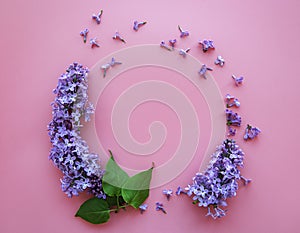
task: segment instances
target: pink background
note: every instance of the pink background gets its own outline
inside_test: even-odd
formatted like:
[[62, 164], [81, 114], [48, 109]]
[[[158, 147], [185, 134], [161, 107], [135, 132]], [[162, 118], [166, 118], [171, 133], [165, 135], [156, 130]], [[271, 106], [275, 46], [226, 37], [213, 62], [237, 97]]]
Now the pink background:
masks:
[[[216, 1], [142, 1], [73, 1], [51, 1], [43, 2], [35, 0], [21, 1], [3, 1], [0, 9], [1, 41], [1, 78], [0, 95], [2, 111], [0, 118], [2, 123], [0, 141], [1, 154], [0, 173], [1, 194], [0, 232], [10, 233], [25, 232], [108, 232], [183, 232], [299, 232], [299, 203], [298, 170], [300, 159], [297, 153], [299, 108], [299, 50], [300, 21], [299, 16], [300, 4], [298, 0], [280, 1]], [[239, 97], [242, 104], [240, 112], [243, 116], [243, 128], [248, 122], [260, 127], [263, 132], [257, 141], [244, 143], [239, 133], [237, 139], [246, 154], [246, 166], [242, 171], [244, 175], [253, 179], [253, 183], [247, 187], [239, 189], [238, 196], [229, 201], [228, 214], [225, 218], [215, 221], [204, 217], [205, 211], [190, 204], [191, 200], [184, 197], [174, 197], [168, 203], [160, 192], [164, 188], [173, 188], [188, 183], [199, 166], [201, 158], [195, 158], [193, 163], [180, 176], [165, 186], [152, 190], [148, 202], [150, 209], [141, 216], [138, 211], [129, 210], [112, 216], [110, 222], [104, 225], [94, 226], [74, 217], [75, 212], [86, 197], [69, 199], [61, 192], [59, 180], [61, 174], [48, 160], [50, 145], [46, 130], [46, 126], [51, 119], [51, 110], [49, 105], [55, 96], [51, 92], [57, 83], [57, 78], [71, 62], [77, 61], [91, 68], [100, 59], [117, 50], [134, 45], [145, 44], [155, 44], [178, 36], [177, 24], [191, 31], [191, 36], [179, 41], [178, 48], [192, 47], [191, 54], [206, 64], [211, 64], [217, 55], [221, 54], [227, 62], [224, 68], [213, 66], [213, 74], [223, 95], [228, 92]], [[79, 33], [85, 26], [91, 30], [90, 36], [98, 36], [102, 48], [90, 49], [88, 45], [83, 43]], [[214, 39], [217, 50], [204, 55], [197, 45], [198, 39], [209, 38]], [[103, 23], [99, 26], [90, 20], [91, 14], [104, 8]], [[246, 80], [242, 87], [236, 88], [229, 77], [233, 74], [244, 75]], [[136, 19], [149, 21], [137, 34], [132, 29], [132, 22]], [[110, 39], [117, 28], [129, 43], [123, 44]], [[153, 206], [156, 201], [164, 202], [168, 215], [155, 211]], [[141, 138], [146, 135], [135, 135]]]

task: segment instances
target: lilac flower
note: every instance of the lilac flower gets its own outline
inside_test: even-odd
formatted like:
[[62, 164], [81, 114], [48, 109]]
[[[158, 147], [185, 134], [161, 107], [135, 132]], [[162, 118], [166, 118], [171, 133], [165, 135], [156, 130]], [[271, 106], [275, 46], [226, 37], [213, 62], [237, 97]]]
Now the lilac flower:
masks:
[[207, 67], [204, 63], [198, 73], [203, 77], [206, 79], [207, 77], [206, 78], [206, 73], [207, 71], [211, 71], [214, 69]]
[[247, 124], [247, 125], [244, 136], [244, 140], [251, 140], [258, 136], [261, 132], [261, 130], [259, 128], [251, 126], [252, 125]]
[[234, 81], [236, 86], [239, 86], [241, 83], [242, 85], [242, 83], [244, 79], [244, 77], [243, 76], [237, 77], [236, 78], [233, 74], [232, 77]]
[[49, 158], [57, 168], [63, 172], [63, 176], [61, 179], [61, 185], [62, 191], [66, 193], [69, 198], [86, 190], [99, 198], [106, 198], [102, 188], [102, 178], [104, 171], [101, 169], [98, 156], [89, 152], [89, 148], [86, 142], [81, 138], [80, 133], [81, 124], [80, 119], [85, 114], [85, 120], [89, 120], [89, 116], [94, 110], [92, 104], [88, 103], [87, 92], [88, 83], [87, 80], [88, 69], [77, 63], [72, 63], [63, 75], [59, 77], [57, 86], [53, 91], [56, 97], [53, 103], [51, 103], [53, 120], [48, 124], [48, 132], [52, 146], [50, 153]]
[[183, 50], [185, 49], [180, 49], [179, 54], [183, 56], [184, 57], [186, 57], [187, 54], [190, 50], [190, 48], [186, 48], [188, 49]]
[[173, 192], [171, 189], [164, 189], [163, 192], [164, 195], [166, 195], [168, 202], [171, 196], [172, 196]]
[[116, 32], [114, 36], [112, 38], [115, 40], [119, 40], [124, 43], [126, 43], [126, 42], [119, 33], [120, 32]]
[[226, 105], [227, 108], [234, 107], [240, 107], [240, 103], [238, 99], [233, 96], [229, 94], [228, 93], [225, 97]]
[[100, 46], [97, 41], [97, 40], [96, 36], [95, 38], [91, 38], [90, 40], [91, 48], [97, 47], [101, 47]]
[[171, 39], [170, 41], [169, 39], [169, 44], [170, 44], [172, 48], [174, 48], [177, 41], [176, 39]]
[[221, 65], [219, 66], [223, 67], [225, 63], [225, 61], [220, 55], [218, 56], [217, 57], [217, 58], [214, 63], [217, 65]]
[[139, 206], [139, 208], [142, 215], [143, 213], [143, 212], [147, 210], [148, 206], [147, 204], [143, 204]]
[[89, 31], [86, 27], [84, 30], [80, 32], [80, 34], [83, 38], [84, 43], [86, 43], [87, 39], [87, 35], [89, 32]]
[[100, 24], [101, 23], [101, 19], [103, 12], [102, 8], [98, 14], [94, 14], [92, 15], [92, 19], [96, 21], [97, 24]]
[[203, 53], [204, 52], [206, 52], [211, 49], [215, 49], [214, 44], [213, 46], [213, 41], [211, 40], [204, 39], [203, 41], [199, 41], [199, 44], [203, 45], [202, 46]]
[[251, 182], [253, 181], [250, 179], [245, 178], [244, 176], [240, 176], [241, 179], [244, 183], [244, 185], [247, 185]]
[[139, 21], [134, 21], [134, 24], [133, 29], [136, 31], [138, 31], [139, 28], [147, 23], [146, 21], [138, 22]]
[[166, 44], [164, 41], [161, 41], [160, 46], [161, 47], [168, 50], [168, 51], [172, 51], [172, 48], [167, 45]]
[[236, 134], [236, 129], [232, 128], [234, 127], [228, 126], [228, 134], [226, 135], [231, 136], [235, 136]]
[[113, 58], [110, 60], [112, 61], [101, 66], [101, 68], [103, 71], [103, 77], [106, 77], [106, 74], [107, 70], [116, 65], [118, 65], [122, 64], [122, 63], [115, 60], [115, 58]]
[[186, 194], [188, 194], [183, 190], [185, 189], [183, 189], [179, 186], [176, 191], [176, 195], [179, 196], [181, 193]]
[[167, 214], [167, 213], [163, 207], [163, 204], [158, 202], [156, 202], [156, 211], [161, 211], [165, 214]]
[[238, 188], [237, 180], [243, 179], [238, 168], [243, 166], [244, 153], [235, 142], [235, 140], [227, 139], [219, 146], [218, 146], [215, 152], [212, 156], [210, 163], [204, 173], [197, 173], [193, 180], [192, 184], [189, 184], [186, 188], [188, 196], [191, 196], [194, 204], [196, 204], [200, 207], [204, 207], [208, 209], [208, 212], [206, 216], [210, 216], [215, 219], [220, 218], [226, 215], [226, 210], [219, 208], [222, 206], [227, 206], [226, 199], [235, 196]]
[[226, 109], [225, 111], [227, 123], [228, 126], [236, 126], [240, 127], [241, 125], [241, 118], [238, 114], [233, 112], [232, 110]]
[[178, 28], [180, 32], [180, 36], [181, 38], [189, 36], [189, 32], [187, 30], [183, 30], [181, 27], [181, 26], [178, 25]]

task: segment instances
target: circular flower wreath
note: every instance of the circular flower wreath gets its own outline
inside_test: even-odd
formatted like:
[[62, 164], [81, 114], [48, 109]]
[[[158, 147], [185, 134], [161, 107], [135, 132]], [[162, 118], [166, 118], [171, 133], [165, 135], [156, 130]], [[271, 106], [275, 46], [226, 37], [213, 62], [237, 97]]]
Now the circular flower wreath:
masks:
[[[141, 214], [147, 209], [147, 205], [143, 203], [149, 195], [149, 186], [153, 167], [130, 178], [116, 163], [111, 152], [111, 158], [107, 164], [105, 171], [100, 167], [98, 155], [89, 152], [89, 148], [85, 140], [80, 136], [81, 122], [81, 116], [86, 121], [90, 121], [90, 115], [94, 113], [94, 107], [88, 100], [88, 69], [77, 63], [72, 63], [63, 75], [59, 77], [57, 86], [54, 90], [56, 97], [52, 105], [53, 118], [48, 127], [49, 134], [52, 145], [49, 157], [57, 168], [63, 172], [61, 183], [62, 190], [70, 197], [75, 196], [86, 190], [95, 197], [82, 204], [76, 215], [92, 223], [103, 223], [108, 221], [110, 212], [116, 212], [120, 209], [130, 206], [141, 210]], [[207, 215], [215, 219], [225, 216], [226, 212], [222, 207], [227, 206], [226, 199], [235, 196], [238, 189], [238, 180], [242, 180], [246, 184], [252, 181], [241, 176], [239, 168], [243, 166], [244, 153], [233, 139], [227, 137], [212, 155], [209, 164], [203, 173], [197, 173], [185, 189], [178, 187], [176, 195], [185, 194], [192, 197], [194, 204], [208, 209]], [[227, 93], [225, 100], [227, 108], [225, 112], [228, 129], [228, 136], [233, 136], [236, 132], [235, 127], [241, 127], [241, 117], [228, 108], [241, 106], [239, 100]], [[260, 132], [258, 128], [247, 125], [244, 138], [246, 140], [255, 138]], [[120, 63], [112, 59], [111, 63], [106, 64], [102, 67], [105, 75], [108, 68]], [[206, 71], [211, 69], [202, 64], [199, 74], [205, 78]], [[173, 195], [173, 190], [162, 190], [168, 199]], [[244, 78], [237, 78], [233, 76], [236, 85], [240, 85]], [[216, 61], [216, 65], [224, 64], [224, 60], [219, 56]], [[156, 209], [165, 212], [162, 204], [157, 202]], [[162, 42], [161, 47], [172, 50]], [[204, 40], [203, 45], [203, 52], [207, 47]], [[186, 52], [179, 50], [180, 54], [185, 56]], [[138, 202], [131, 196], [138, 196]], [[139, 189], [132, 188], [132, 184]]]

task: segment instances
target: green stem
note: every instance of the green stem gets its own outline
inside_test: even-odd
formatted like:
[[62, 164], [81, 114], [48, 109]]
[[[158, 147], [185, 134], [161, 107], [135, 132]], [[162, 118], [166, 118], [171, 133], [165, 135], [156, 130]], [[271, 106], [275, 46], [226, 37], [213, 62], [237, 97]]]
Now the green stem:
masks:
[[114, 212], [119, 213], [117, 212], [121, 209], [125, 209], [128, 205], [127, 203], [126, 205], [118, 206], [118, 208], [108, 210], [111, 212]]

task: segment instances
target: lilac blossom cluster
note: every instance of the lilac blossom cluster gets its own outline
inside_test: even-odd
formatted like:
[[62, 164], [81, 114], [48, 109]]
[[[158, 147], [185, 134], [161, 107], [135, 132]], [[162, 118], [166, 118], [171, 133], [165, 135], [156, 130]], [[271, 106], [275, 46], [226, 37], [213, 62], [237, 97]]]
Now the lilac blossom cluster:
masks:
[[243, 166], [244, 153], [235, 142], [233, 139], [227, 139], [219, 146], [218, 146], [215, 152], [212, 156], [211, 160], [205, 172], [203, 173], [197, 173], [193, 179], [193, 183], [186, 188], [188, 196], [192, 196], [194, 204], [198, 204], [199, 207], [204, 207], [208, 209], [208, 215], [215, 219], [226, 215], [226, 211], [220, 207], [227, 206], [226, 199], [235, 196], [238, 189], [238, 180], [245, 179], [241, 176], [239, 168]]
[[87, 79], [88, 69], [77, 63], [72, 63], [66, 71], [66, 72], [59, 77], [57, 86], [53, 91], [56, 96], [55, 100], [51, 103], [53, 119], [48, 126], [48, 132], [52, 146], [49, 157], [53, 162], [55, 166], [63, 172], [63, 177], [61, 183], [62, 190], [70, 197], [79, 195], [80, 192], [87, 190], [98, 198], [105, 198], [102, 188], [102, 178], [104, 171], [100, 168], [98, 156], [89, 152], [88, 144], [80, 137], [80, 129], [82, 126], [80, 120], [83, 115], [86, 121], [90, 120], [90, 115], [94, 113], [94, 108], [92, 104], [88, 102], [87, 91], [88, 86]]

